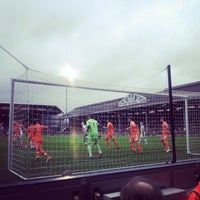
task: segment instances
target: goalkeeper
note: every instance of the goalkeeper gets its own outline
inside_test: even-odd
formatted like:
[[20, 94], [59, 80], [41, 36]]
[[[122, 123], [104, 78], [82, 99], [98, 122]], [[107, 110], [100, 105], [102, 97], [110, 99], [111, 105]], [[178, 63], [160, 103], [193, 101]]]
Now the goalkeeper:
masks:
[[92, 159], [92, 146], [95, 145], [96, 145], [98, 152], [101, 157], [102, 153], [99, 143], [98, 145], [98, 141], [99, 137], [98, 130], [98, 122], [94, 119], [93, 119], [89, 116], [88, 115], [88, 120], [86, 122], [87, 127], [88, 139], [88, 145], [87, 147], [89, 155], [89, 158]]

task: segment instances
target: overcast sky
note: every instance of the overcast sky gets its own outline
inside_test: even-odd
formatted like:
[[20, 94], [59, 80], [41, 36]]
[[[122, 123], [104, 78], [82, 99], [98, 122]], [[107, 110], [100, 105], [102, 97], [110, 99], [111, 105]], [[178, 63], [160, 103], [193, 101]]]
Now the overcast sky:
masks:
[[[74, 72], [77, 79], [107, 84], [127, 85], [132, 86], [141, 81], [161, 71], [169, 64], [172, 66], [172, 77], [173, 85], [178, 85], [198, 81], [200, 76], [200, 11], [200, 0], [194, 0], [98, 0], [0, 0], [0, 45], [4, 47], [30, 68], [32, 69], [54, 74], [59, 74], [67, 69], [68, 73]], [[24, 68], [1, 49], [0, 50], [0, 101], [8, 101], [10, 96], [10, 79], [18, 76], [24, 72]], [[158, 81], [155, 87], [160, 84]]]

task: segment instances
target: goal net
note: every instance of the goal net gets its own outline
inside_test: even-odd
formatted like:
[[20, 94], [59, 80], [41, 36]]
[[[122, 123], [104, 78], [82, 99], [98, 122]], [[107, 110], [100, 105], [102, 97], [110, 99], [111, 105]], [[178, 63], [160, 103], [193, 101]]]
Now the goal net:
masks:
[[[168, 144], [168, 148], [161, 142], [162, 128], [162, 124], [160, 120], [162, 118], [170, 125], [170, 116], [169, 97], [167, 87], [167, 73], [165, 69], [147, 82], [148, 87], [154, 81], [158, 81], [159, 89], [141, 88], [138, 83], [137, 87], [116, 86], [79, 81], [71, 83], [64, 78], [31, 70], [28, 70], [24, 75], [16, 79], [12, 79], [12, 85], [10, 118], [9, 151], [9, 170], [21, 177], [25, 179], [54, 176], [84, 174], [119, 169], [126, 169], [130, 167], [154, 165], [167, 163], [172, 160], [172, 143], [170, 134], [167, 140]], [[198, 137], [198, 128], [199, 114], [197, 113], [199, 108], [199, 95], [190, 100], [190, 95], [177, 92], [173, 93], [177, 156], [178, 160], [196, 158], [187, 154], [187, 150], [196, 152], [197, 146], [190, 142], [196, 142]], [[88, 116], [98, 122], [98, 129], [99, 137], [90, 143], [89, 129], [85, 131], [83, 123], [87, 125]], [[130, 119], [136, 123], [140, 132], [135, 141], [131, 140]], [[31, 136], [31, 130], [30, 126], [34, 126], [34, 130], [38, 130], [38, 126], [42, 127], [42, 135], [40, 143], [35, 142], [35, 135]], [[109, 126], [108, 122], [113, 124], [114, 128], [114, 135], [109, 134]], [[194, 106], [195, 101], [195, 109], [190, 106]], [[193, 108], [195, 111], [190, 113]]]
[[184, 107], [185, 105], [185, 125], [184, 129], [186, 134], [187, 148], [187, 153], [193, 155], [200, 155], [200, 148], [199, 150], [200, 142], [200, 111], [200, 101], [199, 96], [200, 98], [200, 93], [189, 93], [187, 97], [186, 99], [185, 97]]

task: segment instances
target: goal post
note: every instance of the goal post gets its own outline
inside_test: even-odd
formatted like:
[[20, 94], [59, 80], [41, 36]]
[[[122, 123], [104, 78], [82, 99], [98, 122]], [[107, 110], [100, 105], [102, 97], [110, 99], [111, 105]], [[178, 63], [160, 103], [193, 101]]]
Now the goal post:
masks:
[[[31, 70], [27, 70], [25, 74], [18, 78], [12, 79], [11, 103], [10, 107], [8, 169], [24, 179], [42, 178], [55, 176], [85, 174], [123, 169], [129, 169], [127, 168], [164, 164], [171, 162], [173, 158], [172, 152], [167, 152], [165, 146], [161, 143], [162, 125], [160, 119], [163, 117], [170, 127], [170, 112], [168, 88], [167, 84], [158, 89], [150, 88], [115, 86], [83, 81], [76, 81], [72, 83], [61, 77]], [[173, 108], [176, 146], [176, 151], [177, 161], [197, 158], [199, 139], [199, 110], [200, 95], [179, 91], [172, 91], [173, 99]], [[98, 131], [100, 136], [98, 140], [103, 156], [99, 156], [99, 152], [95, 143], [91, 145], [93, 158], [89, 160], [89, 151], [90, 147], [85, 139], [81, 123], [86, 123], [89, 115], [94, 119], [98, 121]], [[27, 130], [34, 120], [40, 123], [40, 124], [49, 128], [42, 131], [42, 147], [43, 151], [40, 149], [39, 153], [28, 136]], [[130, 141], [130, 125], [129, 118], [132, 118], [140, 130], [141, 126], [144, 125], [145, 134], [139, 135], [137, 141]], [[160, 77], [166, 77], [162, 80], [167, 83], [167, 74], [165, 70], [153, 78], [155, 82], [161, 83]], [[114, 125], [114, 137], [108, 137], [108, 120]], [[20, 131], [17, 132], [13, 122], [18, 122]], [[172, 148], [172, 138], [170, 134], [168, 140], [170, 148]], [[137, 151], [133, 151], [133, 143]], [[142, 149], [142, 154], [140, 150], [138, 142]], [[51, 160], [47, 159], [50, 155]]]
[[189, 126], [188, 111], [188, 101], [189, 100], [185, 99], [185, 129], [186, 135], [187, 149], [187, 153], [190, 154], [191, 152], [190, 151], [189, 136]]

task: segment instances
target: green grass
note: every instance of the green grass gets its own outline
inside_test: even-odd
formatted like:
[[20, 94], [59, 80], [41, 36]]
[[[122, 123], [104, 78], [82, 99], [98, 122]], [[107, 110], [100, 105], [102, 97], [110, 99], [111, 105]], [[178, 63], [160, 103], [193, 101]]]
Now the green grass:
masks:
[[[129, 145], [129, 136], [117, 136], [116, 138], [120, 146], [118, 151], [111, 142], [111, 149], [107, 148], [104, 137], [103, 136], [99, 142], [103, 152], [103, 156], [99, 158], [97, 150], [94, 145], [93, 150], [94, 159], [88, 159], [87, 145], [83, 144], [83, 135], [55, 135], [53, 136], [44, 136], [43, 148], [49, 153], [52, 158], [52, 160], [47, 164], [44, 157], [37, 161], [35, 161], [35, 152], [32, 150], [26, 150], [23, 148], [15, 147], [13, 148], [12, 167], [13, 171], [26, 178], [32, 178], [41, 177], [62, 175], [63, 171], [67, 169], [71, 171], [74, 174], [95, 172], [103, 170], [110, 170], [129, 167], [144, 166], [169, 162], [172, 160], [172, 153], [166, 153], [160, 141], [159, 137], [153, 136], [147, 138], [148, 144], [142, 144], [143, 152], [142, 154], [138, 153], [133, 153]], [[7, 171], [7, 137], [0, 137], [1, 146], [0, 147], [0, 183], [15, 182], [20, 181], [20, 179]], [[177, 137], [176, 139], [177, 161], [200, 158], [199, 157], [186, 154], [186, 142], [185, 137]], [[196, 147], [199, 152], [199, 143], [195, 143]]]
[[8, 138], [6, 137], [0, 137], [0, 185], [2, 184], [13, 183], [17, 182], [22, 181], [19, 177], [15, 176], [14, 174], [7, 170], [7, 162], [8, 152], [7, 154], [8, 148]]

